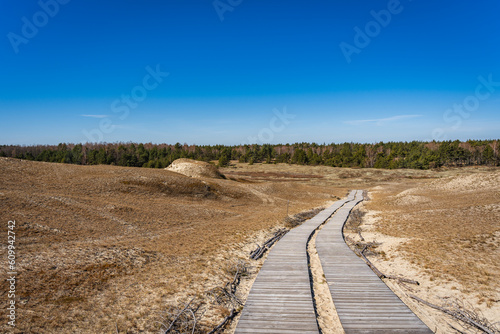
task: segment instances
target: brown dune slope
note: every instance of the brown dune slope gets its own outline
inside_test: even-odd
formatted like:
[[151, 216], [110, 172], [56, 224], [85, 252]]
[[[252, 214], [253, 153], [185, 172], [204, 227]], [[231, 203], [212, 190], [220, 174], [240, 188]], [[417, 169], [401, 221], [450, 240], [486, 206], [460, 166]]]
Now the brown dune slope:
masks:
[[[101, 333], [116, 332], [115, 326], [132, 333], [142, 331], [155, 332], [159, 327], [154, 322], [163, 308], [177, 297], [190, 293], [202, 292], [223, 282], [223, 268], [228, 265], [234, 253], [250, 242], [253, 234], [282, 222], [286, 215], [286, 202], [290, 199], [290, 214], [321, 205], [332, 199], [332, 195], [343, 195], [344, 190], [335, 190], [331, 187], [293, 183], [293, 187], [286, 183], [269, 184], [241, 179], [239, 181], [207, 178], [203, 179], [193, 178], [165, 170], [103, 166], [80, 166], [24, 161], [0, 158], [0, 210], [5, 227], [8, 220], [16, 220], [18, 278], [17, 293], [19, 297], [17, 331], [45, 333], [62, 332]], [[1, 242], [2, 258], [6, 258], [6, 230]], [[2, 296], [6, 298], [7, 284], [3, 279], [0, 289]], [[1, 267], [1, 276], [5, 277], [7, 268]]]

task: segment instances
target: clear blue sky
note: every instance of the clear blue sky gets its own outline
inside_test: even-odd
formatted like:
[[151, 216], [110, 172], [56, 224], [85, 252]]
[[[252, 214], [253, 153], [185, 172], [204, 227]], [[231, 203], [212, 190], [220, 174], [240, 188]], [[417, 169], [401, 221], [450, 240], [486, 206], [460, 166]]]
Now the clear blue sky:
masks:
[[217, 144], [309, 142], [364, 142], [441, 139], [491, 139], [500, 138], [500, 2], [496, 0], [473, 1], [376, 0], [339, 1], [325, 0], [298, 1], [240, 0], [140, 0], [70, 0], [12, 1], [0, 0], [0, 144], [51, 144], [100, 140], [108, 142], [125, 141], [162, 143]]

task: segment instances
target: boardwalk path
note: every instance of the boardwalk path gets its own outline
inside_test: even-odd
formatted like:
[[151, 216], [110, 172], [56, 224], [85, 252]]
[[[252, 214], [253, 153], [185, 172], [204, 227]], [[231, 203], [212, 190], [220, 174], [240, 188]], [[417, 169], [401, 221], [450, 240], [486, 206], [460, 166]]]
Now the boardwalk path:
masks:
[[431, 333], [433, 332], [389, 289], [360, 258], [355, 255], [343, 240], [342, 228], [352, 208], [362, 200], [361, 191], [357, 191], [354, 201], [348, 202], [341, 208], [337, 212], [318, 234], [316, 241], [316, 247], [333, 300], [342, 325], [347, 334], [356, 333]]
[[319, 333], [312, 299], [306, 247], [308, 239], [315, 229], [331, 216], [337, 209], [353, 198], [351, 195], [348, 199], [338, 201], [298, 227], [289, 232], [277, 243], [269, 254], [252, 287], [235, 332], [236, 334], [245, 333], [290, 333], [315, 334]]
[[362, 200], [361, 191], [352, 191], [347, 198], [336, 202], [313, 218], [287, 233], [275, 246], [269, 254], [253, 285], [236, 329], [235, 334], [254, 333], [284, 334], [288, 333], [315, 334], [319, 333], [312, 297], [306, 247], [309, 238], [316, 228], [324, 222], [335, 212], [335, 214], [319, 233], [316, 240], [316, 247], [342, 326], [347, 334], [360, 333], [432, 333], [390, 289], [373, 273], [369, 267], [348, 248], [343, 239], [342, 228], [352, 208]]

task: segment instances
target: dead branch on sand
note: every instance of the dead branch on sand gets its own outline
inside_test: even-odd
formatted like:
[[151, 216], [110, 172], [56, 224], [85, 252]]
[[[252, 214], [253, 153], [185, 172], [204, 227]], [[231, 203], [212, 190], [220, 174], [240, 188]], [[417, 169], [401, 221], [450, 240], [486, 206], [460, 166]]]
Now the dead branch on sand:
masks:
[[279, 229], [274, 233], [273, 237], [272, 237], [265, 242], [261, 248], [258, 244], [256, 249], [250, 253], [250, 258], [254, 260], [256, 260], [262, 257], [267, 250], [271, 248], [274, 244], [282, 238], [288, 231], [287, 229]]
[[[189, 328], [191, 333], [195, 332], [197, 320], [196, 316], [196, 312], [200, 309], [200, 305], [193, 308], [191, 305], [196, 297], [193, 297], [184, 307], [184, 308], [177, 312], [174, 317], [171, 313], [167, 318], [173, 317], [173, 319], [168, 326], [163, 322], [159, 322], [162, 328], [166, 328], [161, 332], [165, 334], [171, 332], [171, 331], [187, 333]], [[163, 317], [162, 320], [166, 320]]]
[[244, 262], [239, 261], [234, 270], [235, 273], [232, 281], [225, 284], [224, 287], [217, 287], [213, 289], [208, 292], [208, 296], [218, 305], [234, 309], [244, 304], [236, 295], [237, 286], [239, 285], [242, 276], [247, 274], [248, 268]]
[[229, 315], [218, 325], [212, 330], [207, 334], [212, 334], [216, 333], [222, 328], [231, 320], [236, 316], [238, 312], [234, 309], [232, 309], [230, 315]]
[[396, 280], [400, 282], [413, 284], [417, 285], [421, 284], [417, 281], [413, 280], [402, 277], [400, 277], [389, 275], [384, 274], [377, 269], [373, 264], [364, 254], [364, 253], [367, 248], [365, 245], [365, 248], [360, 252], [361, 256], [370, 268], [376, 273], [379, 278], [384, 278]]
[[208, 307], [220, 306], [226, 309], [229, 314], [214, 328], [208, 333], [212, 334], [217, 333], [225, 328], [230, 321], [235, 317], [242, 308], [243, 302], [236, 294], [238, 286], [243, 276], [247, 275], [249, 268], [245, 262], [239, 261], [231, 271], [232, 279], [223, 286], [209, 290], [206, 294], [210, 301], [205, 300], [195, 301], [196, 297], [193, 298], [183, 306], [176, 308], [172, 306], [166, 309], [164, 317], [160, 316], [161, 321], [155, 321], [160, 324], [160, 333], [164, 334], [171, 333], [205, 333], [208, 331], [206, 321], [204, 321], [203, 316]]
[[[453, 300], [443, 307], [433, 304], [410, 294], [410, 298], [414, 299], [423, 304], [447, 314], [458, 320], [465, 325], [465, 330], [475, 329], [488, 334], [500, 334], [500, 329], [496, 325], [491, 323], [482, 315], [480, 311], [475, 309], [471, 306], [457, 300]], [[464, 332], [457, 329], [450, 325], [451, 327], [459, 332]]]
[[248, 273], [248, 267], [243, 261], [239, 261], [235, 269], [235, 273], [232, 281], [225, 284], [223, 288], [212, 289], [209, 293], [217, 304], [225, 307], [231, 309], [230, 314], [224, 318], [222, 322], [218, 324], [215, 328], [210, 331], [209, 334], [213, 334], [216, 333], [225, 327], [239, 312], [243, 306], [243, 302], [236, 295], [237, 288], [241, 280], [241, 277]]
[[301, 224], [305, 221], [315, 216], [325, 208], [318, 208], [298, 213], [290, 217], [286, 217], [285, 221], [287, 228], [279, 229], [275, 232], [273, 236], [263, 243], [262, 247], [257, 244], [257, 248], [250, 253], [250, 259], [256, 260], [262, 257], [265, 253], [268, 250], [287, 233], [290, 229], [295, 227]]
[[366, 213], [362, 211], [359, 209], [356, 209], [352, 210], [344, 227], [346, 231], [351, 231], [358, 234], [360, 238], [361, 241], [365, 241], [365, 240], [361, 233], [362, 232], [361, 225], [363, 221], [363, 218]]
[[[352, 248], [355, 253], [365, 261], [367, 265], [371, 268], [378, 277], [382, 279], [386, 278], [398, 281], [400, 284], [407, 283], [411, 284], [420, 285], [418, 281], [402, 277], [397, 276], [387, 275], [383, 273], [366, 257], [364, 253], [371, 247], [376, 247], [379, 245], [376, 243], [357, 243], [353, 240], [347, 236], [345, 236], [345, 240], [354, 246]], [[360, 251], [358, 247], [360, 246], [361, 244], [364, 248]]]
[[312, 218], [325, 209], [325, 208], [321, 207], [320, 208], [316, 208], [308, 211], [300, 212], [292, 216], [287, 216], [285, 219], [286, 227], [291, 229], [301, 224], [305, 221]]

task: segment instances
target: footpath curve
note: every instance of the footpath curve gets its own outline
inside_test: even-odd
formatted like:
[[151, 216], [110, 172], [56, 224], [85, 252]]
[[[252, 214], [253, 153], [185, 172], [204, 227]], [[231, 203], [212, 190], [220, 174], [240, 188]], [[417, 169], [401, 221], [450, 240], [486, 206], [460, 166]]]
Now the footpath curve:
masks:
[[252, 287], [234, 334], [253, 333], [283, 334], [290, 333], [315, 334], [320, 333], [314, 308], [308, 264], [307, 245], [310, 237], [318, 227], [332, 217], [319, 232], [316, 238], [316, 247], [329, 289], [343, 328], [347, 334], [371, 333], [375, 334], [392, 333], [426, 334], [432, 332], [385, 284], [345, 243], [342, 230], [351, 210], [362, 200], [362, 190], [352, 190], [346, 199], [340, 200], [311, 219], [286, 234], [271, 250]]
[[290, 231], [273, 247], [259, 272], [250, 292], [235, 331], [236, 334], [245, 333], [290, 333], [315, 334], [319, 333], [312, 297], [311, 286], [308, 267], [307, 243], [311, 235], [317, 227], [326, 221], [330, 216], [347, 202], [354, 198], [350, 195], [347, 199], [339, 200], [316, 216]]
[[353, 207], [362, 201], [362, 191], [358, 190], [353, 201], [348, 202], [341, 208], [336, 213], [319, 232], [316, 239], [316, 247], [329, 289], [340, 320], [346, 334], [371, 333], [375, 334], [390, 333], [433, 333], [387, 286], [346, 244], [343, 235], [343, 227]]

